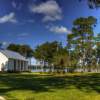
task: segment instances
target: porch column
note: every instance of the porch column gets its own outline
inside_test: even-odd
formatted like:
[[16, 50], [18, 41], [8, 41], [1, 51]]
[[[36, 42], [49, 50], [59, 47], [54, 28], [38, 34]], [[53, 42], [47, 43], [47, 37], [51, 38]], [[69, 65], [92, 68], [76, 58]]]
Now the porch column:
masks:
[[25, 65], [23, 60], [23, 71], [25, 71]]
[[20, 71], [20, 60], [18, 60], [18, 71]]
[[18, 60], [16, 60], [16, 71], [18, 71]]
[[26, 61], [24, 61], [25, 72], [27, 70], [26, 65]]
[[24, 61], [24, 71], [28, 70], [26, 68], [26, 61]]
[[25, 60], [26, 70], [27, 71], [29, 71], [28, 64], [27, 60], [26, 62]]
[[23, 71], [23, 61], [21, 61], [21, 71]]
[[14, 71], [14, 60], [13, 59], [11, 60], [12, 64], [12, 71]]
[[14, 70], [12, 71], [16, 71], [16, 62], [17, 61], [13, 60], [14, 64]]
[[21, 71], [23, 71], [23, 67], [22, 62], [21, 60]]
[[19, 60], [20, 71], [21, 73], [22, 69], [21, 60]]
[[26, 64], [26, 70], [28, 71], [29, 70], [28, 66], [28, 62], [26, 60], [25, 64], [26, 62], [25, 66]]
[[17, 60], [17, 71], [19, 71], [19, 60]]

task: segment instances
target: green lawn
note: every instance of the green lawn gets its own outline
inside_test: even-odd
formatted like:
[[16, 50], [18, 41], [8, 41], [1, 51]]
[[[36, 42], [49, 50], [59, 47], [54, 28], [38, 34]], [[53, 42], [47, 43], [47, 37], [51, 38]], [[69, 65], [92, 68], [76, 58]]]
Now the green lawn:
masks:
[[21, 73], [16, 74], [8, 73], [10, 74], [4, 73], [5, 74], [0, 73], [0, 96], [2, 96], [6, 98], [8, 100], [100, 100], [100, 76], [99, 72], [98, 74], [93, 73], [89, 74], [67, 74], [63, 76], [44, 75], [36, 75], [31, 73], [27, 73], [19, 74]]

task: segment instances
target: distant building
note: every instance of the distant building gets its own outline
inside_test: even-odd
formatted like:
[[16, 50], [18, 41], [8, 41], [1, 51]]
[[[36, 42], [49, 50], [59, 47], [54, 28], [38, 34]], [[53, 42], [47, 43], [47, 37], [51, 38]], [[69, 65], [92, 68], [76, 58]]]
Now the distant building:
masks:
[[48, 63], [46, 61], [44, 64], [44, 62], [37, 59], [33, 57], [31, 57], [27, 59], [28, 61], [28, 65], [31, 71], [34, 72], [43, 72], [44, 70], [44, 66], [47, 71], [48, 69]]
[[20, 72], [23, 71], [28, 71], [29, 70], [28, 66], [28, 62], [27, 59], [18, 53], [13, 51], [1, 49], [0, 52], [0, 71], [15, 71], [13, 72], [20, 71]]
[[27, 58], [28, 62], [28, 66], [43, 66], [43, 63], [35, 58], [33, 57], [29, 57], [31, 58]]

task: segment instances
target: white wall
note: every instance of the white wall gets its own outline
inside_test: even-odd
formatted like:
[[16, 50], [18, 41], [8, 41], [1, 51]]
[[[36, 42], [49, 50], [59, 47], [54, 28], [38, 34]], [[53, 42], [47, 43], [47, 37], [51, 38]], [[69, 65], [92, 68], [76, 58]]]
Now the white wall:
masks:
[[41, 65], [40, 61], [36, 59], [33, 57], [31, 58], [26, 59], [28, 60], [28, 65], [31, 66], [29, 65], [34, 66], [40, 66]]
[[8, 63], [8, 59], [5, 55], [0, 52], [0, 72], [2, 68], [3, 67], [6, 71], [7, 69]]
[[[7, 71], [7, 70], [13, 71], [14, 70], [14, 60], [13, 59], [9, 59], [3, 53], [0, 52], [0, 71], [2, 71], [2, 68], [4, 68], [4, 71]], [[23, 71], [28, 71], [28, 62], [25, 62], [23, 61], [23, 66], [21, 66], [21, 64], [20, 63], [18, 64], [18, 60], [16, 60], [16, 71], [20, 71], [21, 70], [20, 67], [23, 67]], [[8, 61], [10, 62], [8, 63]], [[24, 64], [24, 63], [26, 63]], [[20, 62], [21, 62], [21, 61]]]

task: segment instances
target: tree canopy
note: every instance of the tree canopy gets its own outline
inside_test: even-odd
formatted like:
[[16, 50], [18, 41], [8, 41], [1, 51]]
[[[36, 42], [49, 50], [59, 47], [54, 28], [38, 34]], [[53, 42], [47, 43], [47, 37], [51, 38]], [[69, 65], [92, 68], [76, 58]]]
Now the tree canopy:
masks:
[[11, 50], [17, 52], [26, 57], [31, 57], [33, 55], [33, 51], [31, 47], [28, 45], [23, 45], [15, 44], [11, 44], [6, 48], [9, 50]]
[[[71, 60], [75, 60], [73, 61], [77, 63], [73, 63], [75, 64], [75, 67], [79, 62], [80, 60], [81, 62], [81, 66], [92, 66], [93, 64], [94, 58], [94, 54], [93, 54], [94, 52], [93, 47], [95, 46], [94, 42], [93, 38], [94, 40], [94, 33], [93, 29], [95, 26], [97, 21], [96, 18], [95, 18], [91, 16], [90, 16], [86, 18], [83, 17], [76, 19], [73, 23], [72, 33], [70, 34], [68, 34], [67, 39], [67, 46], [69, 47], [67, 47], [69, 51], [70, 59]], [[95, 61], [96, 59], [96, 54], [95, 56]], [[77, 62], [76, 60], [77, 58]]]
[[[87, 3], [90, 9], [99, 8], [100, 6], [100, 0], [87, 0]], [[81, 1], [85, 1], [83, 0], [78, 0]]]
[[56, 41], [52, 41], [54, 42], [48, 42], [44, 43], [41, 45], [37, 46], [35, 50], [34, 51], [34, 57], [42, 61], [47, 62], [48, 62], [50, 68], [53, 67], [59, 68], [63, 68], [67, 67], [67, 54], [68, 54], [66, 49], [62, 46], [62, 44]]

